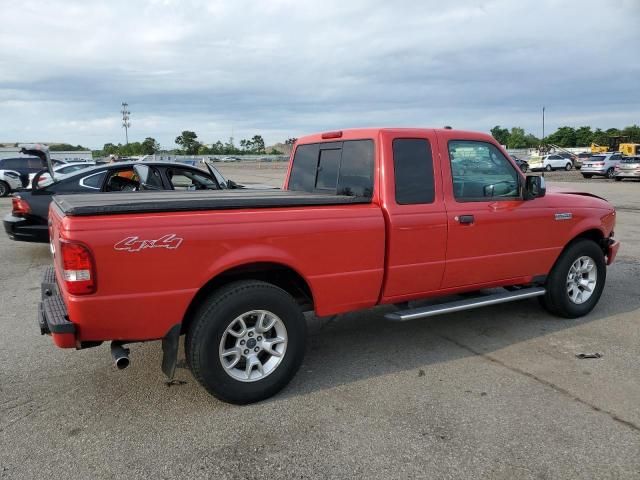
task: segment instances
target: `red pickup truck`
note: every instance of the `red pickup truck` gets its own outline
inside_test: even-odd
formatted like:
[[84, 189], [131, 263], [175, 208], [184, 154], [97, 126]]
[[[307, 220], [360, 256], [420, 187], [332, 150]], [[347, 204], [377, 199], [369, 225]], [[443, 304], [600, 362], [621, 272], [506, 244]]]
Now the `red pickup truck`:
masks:
[[[605, 285], [606, 265], [614, 261], [619, 245], [614, 239], [615, 209], [605, 200], [587, 193], [546, 191], [543, 177], [525, 176], [490, 135], [446, 129], [355, 129], [311, 135], [297, 140], [282, 191], [150, 192], [56, 196], [48, 213], [54, 266], [45, 272], [39, 315], [40, 332], [50, 334], [58, 347], [83, 349], [109, 340], [116, 365], [123, 368], [130, 362], [125, 344], [162, 339], [164, 373], [173, 378], [180, 336], [184, 333], [186, 359], [195, 378], [213, 395], [230, 403], [247, 403], [267, 398], [285, 387], [303, 361], [306, 333], [304, 311], [326, 316], [387, 304], [396, 305], [385, 316], [392, 321], [402, 321], [538, 296], [547, 311], [569, 318], [585, 315], [596, 306]], [[448, 297], [436, 304], [411, 308], [408, 302], [431, 297]], [[147, 166], [138, 173], [144, 190]]]

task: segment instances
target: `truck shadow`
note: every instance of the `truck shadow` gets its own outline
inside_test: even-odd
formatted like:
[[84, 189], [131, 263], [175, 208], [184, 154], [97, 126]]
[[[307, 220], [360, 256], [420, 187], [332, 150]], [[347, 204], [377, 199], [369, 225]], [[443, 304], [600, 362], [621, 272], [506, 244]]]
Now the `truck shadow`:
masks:
[[[485, 355], [538, 338], [598, 321], [605, 321], [610, 317], [640, 309], [636, 278], [640, 272], [640, 264], [621, 262], [610, 269], [606, 288], [599, 304], [591, 314], [583, 318], [571, 320], [554, 317], [543, 310], [535, 299], [408, 322], [395, 323], [384, 319], [384, 315], [395, 307], [380, 307], [372, 311], [346, 314], [324, 325], [314, 324], [305, 361], [297, 376], [286, 390], [274, 399], [306, 394], [384, 375], [414, 370], [416, 378], [430, 375], [430, 367], [470, 356]], [[567, 360], [575, 361], [574, 355], [581, 351], [566, 353]], [[522, 356], [531, 355], [531, 351], [525, 351]]]

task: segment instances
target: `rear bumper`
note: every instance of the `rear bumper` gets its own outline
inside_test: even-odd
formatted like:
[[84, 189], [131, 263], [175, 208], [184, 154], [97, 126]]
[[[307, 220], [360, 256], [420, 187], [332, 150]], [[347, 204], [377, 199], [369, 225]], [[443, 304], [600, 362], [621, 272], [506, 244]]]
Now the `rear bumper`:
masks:
[[44, 271], [41, 286], [41, 294], [42, 300], [38, 306], [38, 324], [41, 334], [50, 334], [55, 344], [61, 348], [76, 348], [76, 326], [69, 320], [67, 310], [63, 300], [59, 293], [55, 278], [54, 267], [49, 267]]
[[13, 216], [11, 213], [5, 216], [3, 221], [5, 230], [10, 239], [14, 240], [44, 243], [49, 243], [49, 234], [47, 225], [37, 224], [27, 218]]

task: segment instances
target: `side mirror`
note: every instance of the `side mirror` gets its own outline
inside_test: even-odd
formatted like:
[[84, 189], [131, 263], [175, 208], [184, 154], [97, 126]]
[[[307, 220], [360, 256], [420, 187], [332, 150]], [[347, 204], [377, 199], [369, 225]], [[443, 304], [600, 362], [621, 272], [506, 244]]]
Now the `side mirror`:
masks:
[[524, 200], [531, 200], [535, 198], [539, 198], [545, 196], [546, 192], [546, 183], [544, 177], [540, 176], [532, 176], [534, 175], [526, 177], [524, 196]]

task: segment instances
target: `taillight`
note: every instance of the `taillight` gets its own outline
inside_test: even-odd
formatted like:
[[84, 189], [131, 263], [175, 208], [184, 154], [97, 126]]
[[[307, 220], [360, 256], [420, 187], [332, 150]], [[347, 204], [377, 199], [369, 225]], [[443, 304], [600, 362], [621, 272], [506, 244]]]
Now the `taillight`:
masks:
[[67, 291], [71, 294], [80, 295], [94, 293], [96, 289], [96, 284], [94, 264], [90, 250], [84, 245], [77, 243], [62, 241], [61, 239], [60, 244], [60, 249], [61, 261], [63, 269], [63, 277]]
[[23, 216], [29, 214], [31, 211], [29, 204], [23, 199], [19, 196], [14, 196], [12, 199], [12, 214], [15, 216]]

